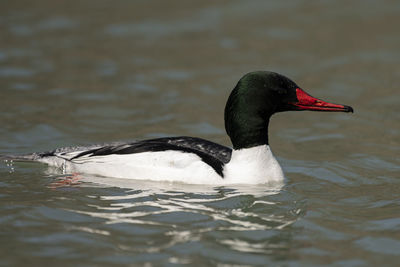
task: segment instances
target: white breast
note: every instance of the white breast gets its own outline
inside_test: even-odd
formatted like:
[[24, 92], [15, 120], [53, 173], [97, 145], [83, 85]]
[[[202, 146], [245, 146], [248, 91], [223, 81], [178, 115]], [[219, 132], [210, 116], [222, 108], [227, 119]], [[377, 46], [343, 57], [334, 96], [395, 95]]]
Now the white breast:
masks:
[[278, 162], [272, 153], [268, 145], [262, 145], [260, 146], [237, 150], [233, 150], [230, 162], [225, 165], [224, 172], [224, 176], [228, 183], [243, 183], [252, 184], [276, 182], [284, 182], [284, 174]]

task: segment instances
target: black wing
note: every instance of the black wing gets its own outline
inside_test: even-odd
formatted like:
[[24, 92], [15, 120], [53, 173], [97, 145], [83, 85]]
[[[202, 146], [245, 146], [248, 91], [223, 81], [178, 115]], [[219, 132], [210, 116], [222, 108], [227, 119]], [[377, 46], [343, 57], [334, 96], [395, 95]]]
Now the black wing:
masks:
[[70, 159], [72, 160], [84, 156], [102, 156], [114, 154], [131, 154], [145, 152], [155, 152], [171, 150], [193, 153], [197, 155], [206, 163], [212, 167], [219, 175], [223, 176], [222, 169], [223, 171], [223, 165], [230, 161], [232, 150], [229, 148], [200, 138], [188, 137], [164, 137], [166, 138], [161, 138], [139, 141], [131, 143], [120, 144], [104, 146], [99, 148], [91, 149], [83, 152]]

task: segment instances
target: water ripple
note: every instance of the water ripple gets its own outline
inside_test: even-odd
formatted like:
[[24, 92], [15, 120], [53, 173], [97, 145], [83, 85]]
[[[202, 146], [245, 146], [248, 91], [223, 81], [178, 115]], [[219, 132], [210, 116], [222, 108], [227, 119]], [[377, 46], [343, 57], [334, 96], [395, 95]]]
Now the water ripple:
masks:
[[[221, 229], [230, 230], [234, 229], [239, 230], [259, 230], [275, 228], [282, 228], [294, 222], [295, 218], [289, 218], [280, 215], [255, 213], [251, 211], [259, 206], [274, 205], [277, 203], [271, 201], [255, 200], [247, 193], [239, 190], [231, 192], [226, 195], [216, 195], [217, 192], [205, 194], [210, 198], [207, 199], [203, 198], [197, 199], [192, 197], [188, 198], [188, 192], [171, 192], [160, 190], [158, 193], [153, 190], [133, 190], [135, 191], [124, 196], [104, 196], [100, 198], [111, 202], [108, 206], [90, 205], [99, 211], [89, 211], [71, 210], [71, 211], [99, 218], [106, 219], [108, 224], [112, 224], [126, 222], [147, 225], [160, 225], [167, 224], [176, 227], [180, 224], [211, 220], [218, 221]], [[258, 192], [259, 197], [265, 197], [278, 192], [265, 190], [265, 192]], [[226, 210], [220, 205], [231, 208]], [[244, 207], [242, 203], [247, 203]]]
[[[270, 242], [273, 237], [278, 235], [278, 231], [290, 226], [300, 218], [304, 212], [304, 206], [295, 196], [288, 193], [279, 188], [262, 188], [254, 186], [228, 187], [208, 187], [179, 184], [159, 183], [121, 179], [112, 179], [88, 176], [85, 183], [79, 185], [83, 188], [91, 185], [88, 181], [95, 181], [105, 184], [134, 189], [127, 190], [125, 194], [118, 195], [88, 196], [100, 200], [83, 208], [65, 208], [65, 212], [80, 215], [76, 218], [81, 220], [79, 216], [89, 216], [82, 220], [98, 219], [104, 222], [102, 227], [80, 226], [71, 226], [70, 230], [78, 231], [98, 235], [107, 236], [116, 231], [120, 231], [144, 237], [149, 241], [148, 236], [163, 236], [162, 242], [137, 245], [137, 237], [134, 245], [130, 242], [122, 242], [119, 248], [123, 250], [132, 251], [139, 253], [157, 253], [169, 249], [173, 249], [184, 244], [190, 246], [197, 242], [217, 235], [219, 244], [238, 252], [267, 253], [285, 247], [283, 242]], [[58, 217], [57, 213], [51, 212], [51, 217]], [[228, 237], [234, 232], [234, 239]]]

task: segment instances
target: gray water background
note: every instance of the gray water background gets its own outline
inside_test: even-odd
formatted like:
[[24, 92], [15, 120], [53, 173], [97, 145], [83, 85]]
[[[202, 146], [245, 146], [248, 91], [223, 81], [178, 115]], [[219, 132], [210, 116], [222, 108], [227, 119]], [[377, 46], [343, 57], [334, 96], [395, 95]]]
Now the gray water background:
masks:
[[197, 136], [230, 146], [223, 127], [224, 104], [231, 90], [242, 75], [252, 70], [269, 70], [281, 73], [291, 78], [312, 95], [329, 101], [353, 106], [355, 114], [290, 112], [274, 115], [270, 125], [270, 145], [289, 179], [282, 189], [257, 186], [240, 186], [212, 187], [92, 177], [69, 184], [59, 184], [66, 175], [53, 173], [40, 163], [0, 163], [0, 266], [284, 266], [398, 266], [400, 259], [400, 174], [399, 150], [400, 6], [400, 1], [107, 1], [42, 1], [0, 1], [0, 153], [22, 153], [48, 150], [62, 146], [179, 135]]

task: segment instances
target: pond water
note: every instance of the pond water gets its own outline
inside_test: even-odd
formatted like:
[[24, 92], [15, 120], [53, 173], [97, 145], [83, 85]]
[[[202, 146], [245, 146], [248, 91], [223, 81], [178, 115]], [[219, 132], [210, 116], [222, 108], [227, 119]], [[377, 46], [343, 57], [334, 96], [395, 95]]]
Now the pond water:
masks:
[[288, 181], [281, 189], [264, 186], [208, 186], [90, 177], [64, 185], [58, 182], [66, 176], [38, 163], [0, 162], [0, 266], [175, 266], [184, 265], [209, 266], [398, 266], [400, 259], [400, 90], [400, 36], [398, 32], [400, 5], [399, 1], [197, 1], [86, 1], [3, 1], [0, 5], [0, 134], [0, 154], [13, 154], [50, 150], [57, 147], [178, 135], [197, 136], [230, 146], [223, 124], [223, 110], [228, 94], [242, 75], [253, 70], [269, 70], [281, 73], [291, 78], [312, 95], [331, 102], [352, 105], [355, 114], [304, 112], [281, 113], [272, 118], [270, 126], [270, 146], [284, 169]]

